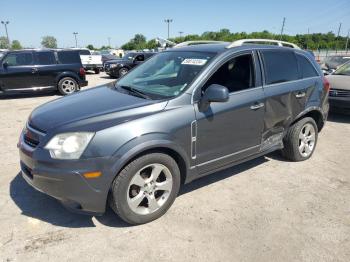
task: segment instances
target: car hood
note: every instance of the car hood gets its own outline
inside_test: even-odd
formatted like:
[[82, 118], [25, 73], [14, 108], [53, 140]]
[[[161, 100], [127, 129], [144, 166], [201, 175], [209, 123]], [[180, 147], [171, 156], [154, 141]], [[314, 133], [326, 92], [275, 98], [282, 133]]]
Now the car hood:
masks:
[[29, 118], [29, 125], [43, 132], [49, 132], [54, 129], [55, 131], [63, 128], [66, 132], [75, 130], [86, 131], [97, 131], [112, 126], [121, 122], [129, 121], [145, 115], [154, 113], [163, 110], [167, 103], [155, 100], [149, 100], [130, 95], [125, 90], [125, 94], [116, 90], [113, 84], [110, 84], [90, 89], [49, 102], [40, 106], [34, 110]]
[[329, 75], [325, 77], [329, 80], [331, 87], [331, 88], [338, 89], [350, 90], [350, 76], [340, 75]]

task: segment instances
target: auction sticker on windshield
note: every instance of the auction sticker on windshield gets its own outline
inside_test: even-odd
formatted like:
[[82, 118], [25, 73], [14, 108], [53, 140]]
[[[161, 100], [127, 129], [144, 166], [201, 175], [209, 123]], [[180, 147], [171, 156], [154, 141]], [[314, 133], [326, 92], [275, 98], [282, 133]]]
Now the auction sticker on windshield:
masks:
[[208, 61], [205, 59], [190, 59], [186, 58], [188, 59], [184, 59], [181, 64], [188, 65], [193, 65], [202, 66]]

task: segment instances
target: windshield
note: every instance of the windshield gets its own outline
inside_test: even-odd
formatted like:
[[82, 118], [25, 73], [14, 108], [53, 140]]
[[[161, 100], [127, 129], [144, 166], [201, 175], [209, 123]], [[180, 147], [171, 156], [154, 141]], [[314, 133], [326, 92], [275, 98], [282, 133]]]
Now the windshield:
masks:
[[203, 68], [215, 55], [215, 53], [193, 52], [181, 52], [171, 51], [157, 54], [136, 68], [117, 82], [116, 85], [120, 87], [126, 86], [141, 91], [151, 97], [162, 98], [167, 98], [176, 96], [185, 90]]
[[350, 76], [350, 62], [347, 62], [347, 63], [343, 65], [332, 74], [336, 75], [345, 75]]

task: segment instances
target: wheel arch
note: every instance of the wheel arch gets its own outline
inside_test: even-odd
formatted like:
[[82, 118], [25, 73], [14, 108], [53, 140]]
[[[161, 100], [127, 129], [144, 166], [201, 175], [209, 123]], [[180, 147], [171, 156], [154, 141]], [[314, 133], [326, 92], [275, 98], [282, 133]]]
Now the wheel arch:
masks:
[[324, 125], [325, 121], [322, 113], [320, 109], [315, 107], [305, 111], [300, 114], [291, 122], [290, 126], [291, 126], [303, 118], [308, 117], [309, 117], [313, 118], [316, 123], [318, 130], [319, 133], [322, 129]]
[[60, 74], [56, 77], [56, 86], [58, 89], [58, 85], [60, 81], [61, 80], [66, 77], [70, 77], [74, 79], [77, 83], [78, 87], [80, 88], [79, 80], [79, 76], [76, 74], [72, 72], [64, 72]]

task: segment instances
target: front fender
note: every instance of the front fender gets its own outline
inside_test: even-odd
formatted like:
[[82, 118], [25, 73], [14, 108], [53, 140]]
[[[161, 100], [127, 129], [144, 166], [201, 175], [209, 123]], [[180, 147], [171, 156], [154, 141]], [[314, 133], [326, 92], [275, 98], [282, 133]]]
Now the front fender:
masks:
[[112, 168], [116, 175], [120, 171], [122, 167], [126, 165], [130, 160], [144, 152], [154, 149], [168, 149], [173, 151], [179, 155], [184, 161], [187, 169], [189, 168], [190, 164], [189, 156], [183, 148], [179, 145], [173, 142], [173, 140], [170, 135], [163, 133], [154, 133], [152, 134], [144, 135], [136, 138], [126, 143], [117, 150], [113, 155], [116, 161]]

